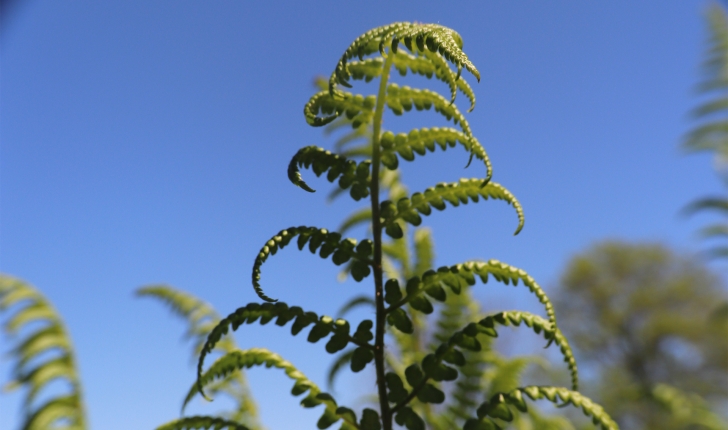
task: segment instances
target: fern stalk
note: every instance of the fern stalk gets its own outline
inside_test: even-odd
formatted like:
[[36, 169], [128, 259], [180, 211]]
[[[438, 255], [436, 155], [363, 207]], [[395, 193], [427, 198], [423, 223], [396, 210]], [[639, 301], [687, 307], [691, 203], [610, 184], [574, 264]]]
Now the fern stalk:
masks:
[[375, 345], [375, 362], [381, 415], [385, 430], [392, 430], [392, 416], [387, 397], [385, 378], [384, 340], [385, 328], [385, 318], [386, 314], [384, 304], [382, 258], [382, 226], [380, 220], [379, 184], [380, 156], [380, 139], [381, 127], [389, 75], [394, 56], [391, 50], [384, 63], [381, 75], [373, 123], [372, 152], [371, 208], [374, 249], [374, 260], [373, 267], [374, 271], [376, 314]]

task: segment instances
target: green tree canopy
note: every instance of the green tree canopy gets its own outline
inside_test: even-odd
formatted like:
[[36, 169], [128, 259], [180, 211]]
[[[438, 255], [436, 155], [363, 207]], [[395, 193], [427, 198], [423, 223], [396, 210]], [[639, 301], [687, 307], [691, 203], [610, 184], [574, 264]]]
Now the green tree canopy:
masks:
[[560, 312], [560, 325], [575, 347], [580, 365], [596, 380], [583, 386], [592, 388], [591, 396], [601, 403], [624, 429], [665, 429], [706, 428], [685, 426], [674, 419], [665, 406], [653, 393], [658, 384], [664, 383], [683, 391], [699, 395], [719, 405], [725, 405], [728, 398], [728, 304], [725, 287], [718, 278], [696, 259], [680, 256], [662, 245], [607, 242], [597, 245], [572, 259], [564, 272], [555, 302]]

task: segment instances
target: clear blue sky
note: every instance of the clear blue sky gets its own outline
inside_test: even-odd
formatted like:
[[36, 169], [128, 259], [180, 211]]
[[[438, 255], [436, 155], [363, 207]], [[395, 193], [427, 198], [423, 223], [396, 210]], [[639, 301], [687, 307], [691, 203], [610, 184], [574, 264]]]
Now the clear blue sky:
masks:
[[[176, 417], [182, 396], [194, 378], [187, 344], [180, 340], [183, 325], [157, 303], [133, 298], [133, 290], [145, 284], [165, 282], [205, 298], [224, 314], [257, 299], [250, 284], [250, 272], [257, 250], [280, 229], [300, 224], [334, 228], [355, 205], [342, 201], [327, 205], [324, 192], [309, 195], [287, 182], [286, 166], [298, 147], [314, 144], [330, 148], [332, 140], [306, 124], [302, 112], [316, 75], [329, 75], [349, 42], [370, 28], [396, 21], [436, 22], [456, 29], [464, 37], [466, 51], [483, 76], [479, 85], [467, 74], [476, 91], [478, 107], [466, 117], [493, 160], [494, 180], [508, 187], [523, 204], [527, 225], [518, 237], [511, 236], [517, 222], [511, 208], [498, 201], [465, 206], [424, 218], [434, 231], [439, 265], [476, 258], [495, 258], [525, 269], [544, 285], [553, 287], [568, 258], [599, 240], [661, 241], [687, 253], [702, 249], [693, 232], [710, 218], [682, 219], [677, 212], [692, 199], [721, 190], [708, 156], [684, 156], [678, 145], [691, 124], [688, 113], [698, 100], [693, 92], [705, 43], [704, 1], [584, 2], [398, 2], [355, 2], [131, 1], [27, 1], [3, 18], [0, 117], [0, 270], [24, 279], [41, 289], [64, 316], [76, 347], [91, 425], [103, 430], [151, 428]], [[264, 266], [263, 284], [270, 296], [330, 316], [351, 295], [371, 289], [369, 284], [336, 283], [337, 267], [312, 255], [285, 250]], [[319, 412], [299, 409], [283, 374], [259, 369], [248, 373], [266, 424], [272, 429], [314, 428]], [[241, 347], [266, 346], [278, 352], [323, 386], [329, 356], [322, 348], [276, 327], [245, 327], [236, 335]], [[403, 165], [405, 178], [414, 192], [438, 182], [483, 175], [476, 166], [463, 170], [467, 155], [454, 150]], [[537, 310], [530, 296], [490, 284], [478, 293], [490, 309], [522, 307]], [[374, 386], [373, 374], [341, 379], [340, 399], [356, 407], [358, 395]], [[0, 395], [0, 428], [16, 428], [19, 396]], [[385, 119], [396, 131], [442, 123], [435, 115], [413, 114], [403, 122]], [[315, 188], [327, 190], [327, 183], [303, 172]], [[0, 362], [0, 378], [6, 380], [10, 363]], [[193, 412], [216, 411], [213, 406], [195, 405]], [[435, 81], [429, 87], [445, 92], [445, 86]]]

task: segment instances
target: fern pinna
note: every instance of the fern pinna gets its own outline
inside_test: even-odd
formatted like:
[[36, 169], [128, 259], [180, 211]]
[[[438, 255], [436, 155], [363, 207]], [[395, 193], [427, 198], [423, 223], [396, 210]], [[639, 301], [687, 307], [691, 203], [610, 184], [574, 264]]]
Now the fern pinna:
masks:
[[[280, 369], [293, 380], [292, 395], [306, 394], [301, 403], [304, 407], [325, 406], [317, 428], [325, 429], [340, 421], [340, 429], [391, 430], [395, 423], [410, 430], [425, 429], [421, 405], [442, 404], [446, 397], [440, 383], [457, 380], [459, 373], [468, 370], [468, 359], [483, 348], [480, 339], [497, 336], [499, 326], [524, 325], [560, 347], [572, 376], [573, 387], [532, 386], [514, 387], [496, 392], [474, 409], [473, 415], [455, 418], [458, 427], [469, 430], [501, 428], [514, 419], [515, 413], [528, 410], [525, 399], [546, 399], [560, 406], [570, 404], [580, 408], [602, 429], [614, 429], [618, 427], [602, 409], [578, 392], [576, 365], [567, 342], [558, 329], [551, 302], [538, 285], [525, 271], [498, 261], [473, 261], [436, 268], [424, 267], [402, 282], [385, 274], [386, 253], [394, 250], [383, 243], [383, 234], [391, 237], [394, 245], [405, 238], [405, 224], [420, 226], [423, 217], [437, 210], [490, 198], [504, 201], [514, 207], [518, 217], [517, 234], [525, 222], [519, 201], [504, 187], [491, 181], [492, 169], [486, 152], [475, 137], [464, 115], [454, 103], [458, 91], [466, 96], [472, 109], [476, 100], [472, 89], [461, 76], [463, 68], [479, 80], [479, 72], [463, 51], [461, 35], [441, 25], [399, 22], [371, 30], [357, 38], [344, 52], [328, 82], [328, 88], [314, 95], [304, 107], [305, 120], [312, 126], [324, 126], [345, 115], [355, 129], [371, 130], [368, 158], [359, 162], [312, 145], [297, 151], [289, 165], [288, 176], [295, 185], [309, 192], [315, 191], [303, 179], [300, 168], [311, 168], [317, 176], [324, 175], [357, 201], [368, 198], [371, 204], [353, 222], [369, 221], [372, 239], [344, 238], [341, 233], [313, 226], [288, 227], [280, 231], [263, 246], [253, 264], [252, 285], [263, 303], [250, 303], [222, 319], [210, 332], [199, 356], [197, 380], [194, 387], [204, 397], [207, 386], [239, 369], [263, 365]], [[349, 365], [355, 373], [372, 364], [376, 370], [379, 410], [365, 408], [360, 414], [337, 403], [333, 396], [324, 392], [281, 356], [263, 349], [229, 351], [205, 370], [205, 359], [230, 331], [257, 321], [263, 324], [290, 325], [293, 336], [310, 327], [307, 338], [311, 343], [327, 339], [325, 349], [331, 354], [350, 348]], [[353, 324], [282, 303], [267, 296], [262, 286], [262, 268], [266, 260], [292, 243], [346, 268], [357, 282], [373, 277], [376, 319]], [[442, 336], [438, 346], [403, 368], [386, 363], [385, 333], [388, 329], [404, 337], [413, 335], [413, 322], [434, 310], [431, 299], [448, 304], [479, 280], [484, 283], [491, 278], [506, 285], [523, 283], [544, 306], [546, 318], [523, 312], [503, 312], [468, 321]], [[395, 171], [400, 162], [459, 145], [469, 153], [469, 163], [475, 159], [484, 165], [484, 177], [433, 186], [420, 192], [380, 201], [386, 173]], [[432, 109], [453, 123], [454, 128], [421, 128], [397, 134], [382, 129], [383, 114], [387, 108], [397, 116], [414, 108], [419, 111]], [[393, 67], [402, 75], [413, 73], [443, 81], [449, 89], [448, 98], [428, 89], [417, 89], [388, 82]], [[246, 428], [235, 421], [197, 415], [168, 423], [164, 429], [211, 428]], [[379, 79], [377, 94], [367, 96], [347, 92], [352, 80], [370, 81]]]

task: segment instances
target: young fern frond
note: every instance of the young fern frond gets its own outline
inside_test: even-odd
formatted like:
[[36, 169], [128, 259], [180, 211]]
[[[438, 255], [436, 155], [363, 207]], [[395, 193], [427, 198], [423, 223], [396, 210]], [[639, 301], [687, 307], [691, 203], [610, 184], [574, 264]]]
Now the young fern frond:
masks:
[[463, 45], [461, 36], [453, 30], [438, 24], [422, 24], [403, 22], [398, 22], [371, 30], [356, 39], [346, 50], [336, 67], [329, 81], [329, 90], [333, 97], [337, 83], [350, 88], [348, 81], [350, 74], [347, 65], [347, 61], [357, 56], [361, 61], [365, 55], [373, 54], [377, 48], [383, 56], [385, 47], [391, 47], [391, 52], [397, 53], [398, 44], [402, 41], [411, 52], [415, 47], [421, 51], [427, 49], [431, 52], [436, 52], [460, 69], [464, 67], [480, 81], [480, 74], [461, 49]]
[[[341, 408], [307, 381], [304, 385], [317, 403], [326, 402], [326, 413], [318, 425], [323, 429], [344, 417], [344, 427], [366, 430], [392, 430], [394, 422], [411, 430], [424, 430], [426, 423], [438, 430], [463, 426], [467, 429], [498, 428], [488, 416], [513, 417], [494, 403], [501, 398], [513, 402], [524, 392], [533, 398], [544, 396], [554, 401], [553, 389], [562, 401], [577, 404], [605, 428], [616, 428], [602, 410], [575, 392], [549, 387], [528, 387], [498, 394], [478, 410], [478, 418], [471, 418], [479, 401], [474, 398], [484, 384], [472, 381], [490, 365], [506, 362], [481, 346], [497, 335], [496, 325], [525, 325], [559, 347], [570, 370], [573, 388], [578, 388], [577, 368], [570, 348], [557, 326], [552, 305], [540, 286], [525, 272], [495, 260], [467, 263], [433, 270], [432, 242], [427, 230], [414, 230], [414, 253], [410, 248], [405, 222], [417, 227], [433, 211], [490, 198], [502, 200], [515, 207], [518, 218], [517, 235], [525, 224], [520, 202], [504, 187], [491, 181], [492, 170], [489, 158], [454, 101], [459, 90], [475, 105], [474, 92], [461, 76], [463, 68], [479, 79], [479, 73], [462, 50], [462, 39], [455, 31], [439, 25], [398, 22], [371, 30], [356, 39], [344, 52], [328, 82], [328, 90], [314, 94], [304, 108], [305, 119], [311, 126], [326, 126], [329, 131], [349, 125], [355, 130], [339, 140], [340, 155], [312, 145], [297, 152], [287, 170], [293, 184], [310, 192], [314, 190], [303, 181], [299, 168], [311, 168], [317, 176], [325, 174], [330, 183], [338, 179], [338, 188], [330, 196], [342, 195], [346, 189], [355, 201], [368, 197], [371, 204], [343, 221], [341, 231], [369, 223], [371, 240], [341, 239], [343, 234], [313, 227], [294, 227], [283, 230], [267, 242], [255, 259], [252, 275], [253, 287], [265, 304], [250, 303], [221, 320], [209, 333], [198, 362], [196, 389], [204, 396], [205, 385], [233, 370], [262, 364], [284, 368], [291, 377], [296, 370], [268, 351], [255, 350], [230, 352], [203, 373], [204, 360], [226, 333], [245, 323], [274, 321], [280, 327], [292, 321], [293, 336], [312, 324], [307, 340], [314, 343], [331, 335], [326, 345], [327, 353], [341, 352], [329, 375], [330, 381], [347, 362], [354, 373], [374, 362], [380, 412], [364, 409], [360, 423], [352, 410]], [[307, 244], [310, 251], [339, 265], [347, 263], [346, 269], [357, 282], [372, 274], [374, 285], [374, 298], [354, 298], [347, 307], [375, 304], [376, 319], [362, 321], [353, 334], [346, 320], [336, 320], [278, 302], [265, 295], [260, 285], [261, 267], [268, 257], [287, 245], [296, 235], [300, 251]], [[477, 158], [486, 166], [485, 179], [463, 179], [451, 184], [442, 183], [410, 196], [396, 172], [400, 157], [410, 162], [418, 155], [455, 146], [459, 143], [470, 153], [470, 160]], [[490, 275], [504, 284], [523, 282], [545, 307], [548, 319], [522, 312], [504, 312], [483, 318], [469, 304], [469, 287], [479, 278], [485, 283]], [[421, 128], [397, 135], [382, 128], [385, 110], [401, 115], [413, 108], [421, 110], [433, 109], [460, 128]], [[445, 82], [450, 90], [449, 99], [429, 89], [417, 89], [388, 82], [393, 67], [405, 76], [408, 71]], [[436, 343], [426, 343], [428, 319], [422, 314], [433, 313], [434, 307], [425, 295], [443, 303], [450, 315], [440, 320]], [[337, 86], [351, 87], [350, 79], [379, 80], [378, 93], [364, 96], [339, 90]], [[516, 360], [501, 370], [501, 383], [492, 384], [497, 389], [511, 389], [524, 364]], [[385, 335], [388, 324], [396, 329], [390, 332], [399, 346], [399, 355], [386, 350]], [[461, 384], [453, 391], [443, 381], [456, 381]], [[458, 320], [455, 316], [459, 311], [472, 318]], [[445, 413], [439, 414], [432, 404], [441, 404]], [[364, 138], [370, 141], [367, 145], [352, 145]], [[448, 393], [461, 397], [447, 403]], [[450, 288], [456, 295], [447, 295], [444, 287]], [[380, 198], [388, 191], [388, 201]]]
[[[70, 339], [59, 314], [41, 293], [29, 284], [6, 275], [0, 275], [0, 312], [15, 309], [15, 313], [4, 324], [5, 331], [13, 337], [22, 333], [22, 337], [10, 352], [10, 356], [16, 361], [11, 374], [14, 379], [5, 388], [9, 390], [20, 388], [26, 389], [23, 405], [25, 416], [22, 421], [22, 428], [29, 430], [55, 428], [62, 424], [69, 428], [86, 429], [86, 421], [80, 381], [76, 366], [73, 348]], [[69, 388], [65, 393], [52, 395], [40, 405], [37, 404], [38, 396], [56, 381], [65, 381]]]

